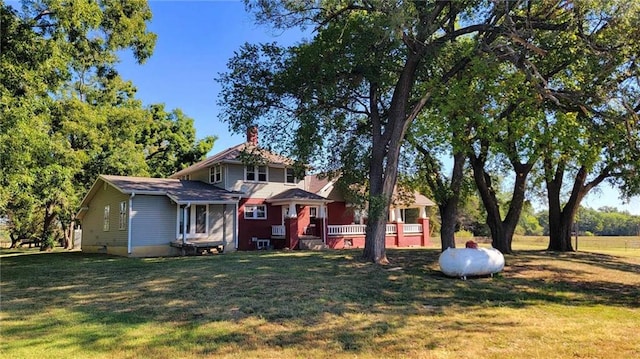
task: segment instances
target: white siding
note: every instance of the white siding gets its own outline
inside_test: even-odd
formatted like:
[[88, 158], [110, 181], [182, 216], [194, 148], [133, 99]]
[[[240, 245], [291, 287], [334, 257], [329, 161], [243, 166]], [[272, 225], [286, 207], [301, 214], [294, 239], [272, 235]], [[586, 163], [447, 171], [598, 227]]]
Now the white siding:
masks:
[[284, 184], [284, 169], [271, 167], [268, 170], [268, 176], [269, 182], [244, 182], [244, 165], [228, 165], [228, 175], [226, 184], [228, 189], [245, 193], [244, 197], [261, 198], [268, 198], [292, 188], [299, 188], [304, 189], [304, 182], [299, 180], [297, 184]]
[[234, 232], [234, 228], [233, 226], [235, 218], [235, 205], [230, 204], [209, 205], [209, 218], [210, 230], [209, 239], [213, 241], [223, 241], [226, 251], [235, 250]]
[[176, 239], [176, 211], [177, 205], [173, 204], [167, 196], [158, 196], [136, 195], [133, 200], [132, 211], [132, 246], [138, 246], [169, 245], [170, 242]]
[[224, 231], [224, 205], [220, 204], [221, 205], [209, 205], [209, 239], [213, 241], [223, 241], [226, 233]]
[[205, 168], [207, 169], [202, 169], [198, 171], [194, 172], [190, 174], [190, 180], [194, 180], [201, 181], [207, 183], [209, 183], [209, 168]]

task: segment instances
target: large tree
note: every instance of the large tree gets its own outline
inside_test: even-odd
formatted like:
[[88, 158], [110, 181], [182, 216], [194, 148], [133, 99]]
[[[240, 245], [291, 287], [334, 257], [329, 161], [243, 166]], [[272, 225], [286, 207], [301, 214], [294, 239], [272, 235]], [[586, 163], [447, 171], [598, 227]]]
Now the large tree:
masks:
[[[224, 108], [223, 119], [239, 130], [257, 121], [266, 128], [276, 125], [279, 132], [285, 132], [290, 124], [300, 160], [309, 160], [310, 148], [330, 145], [338, 152], [332, 163], [344, 164], [343, 156], [357, 146], [367, 169], [369, 217], [364, 255], [365, 259], [380, 263], [387, 263], [384, 241], [388, 209], [397, 180], [400, 149], [408, 128], [429, 103], [434, 89], [446, 83], [467, 65], [468, 61], [500, 35], [503, 15], [511, 9], [511, 2], [462, 1], [458, 2], [430, 1], [413, 1], [403, 2], [371, 1], [269, 2], [248, 2], [248, 7], [257, 14], [258, 19], [280, 28], [299, 26], [313, 26], [316, 32], [312, 40], [287, 49], [266, 45], [246, 45], [229, 63], [230, 71], [222, 76], [223, 91], [220, 101]], [[462, 57], [432, 71], [424, 67], [438, 59], [442, 50], [460, 38], [474, 36], [477, 45]]]
[[[211, 148], [213, 137], [196, 142], [192, 121], [177, 111], [166, 113], [161, 106], [146, 108], [136, 99], [133, 84], [120, 78], [115, 68], [118, 50], [132, 50], [137, 60], [142, 64], [151, 54], [156, 36], [146, 30], [146, 24], [152, 16], [146, 1], [127, 2], [113, 1], [80, 1], [70, 5], [63, 1], [24, 1], [20, 10], [4, 4], [0, 6], [2, 25], [0, 61], [0, 105], [3, 117], [0, 127], [0, 160], [3, 170], [0, 176], [0, 213], [11, 220], [12, 238], [35, 236], [43, 241], [43, 250], [53, 245], [56, 230], [62, 226], [68, 246], [78, 201], [100, 173], [131, 175], [165, 175], [202, 156]], [[41, 227], [33, 234], [35, 222]]]
[[640, 34], [637, 30], [640, 20], [640, 6], [639, 2], [610, 1], [578, 4], [571, 28], [560, 36], [540, 39], [544, 46], [562, 47], [555, 59], [540, 59], [539, 63], [544, 67], [547, 61], [563, 62], [567, 64], [563, 69], [544, 79], [549, 85], [545, 95], [549, 115], [541, 128], [546, 142], [543, 162], [544, 180], [546, 184], [549, 209], [549, 250], [572, 251], [571, 234], [576, 214], [582, 200], [590, 190], [607, 180], [622, 191], [623, 195], [628, 196], [640, 193], [640, 188], [637, 172], [640, 167], [640, 67], [637, 62], [640, 51]]
[[[550, 249], [570, 250], [570, 231], [576, 206], [589, 190], [607, 178], [619, 180], [628, 190], [638, 185], [629, 174], [637, 167], [638, 140], [637, 129], [638, 96], [637, 32], [630, 33], [638, 20], [637, 3], [593, 2], [588, 1], [562, 4], [541, 1], [528, 3], [522, 7], [515, 6], [505, 15], [504, 30], [507, 34], [488, 46], [483, 64], [485, 68], [451, 82], [447, 91], [462, 100], [453, 99], [438, 107], [441, 115], [456, 123], [449, 132], [463, 133], [468, 146], [467, 151], [477, 187], [486, 209], [488, 225], [492, 232], [493, 246], [507, 253], [511, 251], [511, 243], [525, 199], [525, 191], [529, 176], [542, 156], [550, 209], [551, 238]], [[512, 172], [513, 189], [506, 211], [500, 206], [496, 193], [495, 178], [503, 177]], [[573, 190], [563, 209], [562, 184], [568, 173], [575, 174]], [[472, 103], [477, 115], [465, 112]], [[600, 171], [587, 180], [587, 174], [592, 170]], [[521, 26], [522, 18], [529, 25]], [[464, 85], [464, 91], [459, 90], [460, 84]], [[557, 245], [561, 236], [563, 245]], [[464, 73], [474, 69], [470, 66]], [[448, 114], [441, 109], [450, 109]]]

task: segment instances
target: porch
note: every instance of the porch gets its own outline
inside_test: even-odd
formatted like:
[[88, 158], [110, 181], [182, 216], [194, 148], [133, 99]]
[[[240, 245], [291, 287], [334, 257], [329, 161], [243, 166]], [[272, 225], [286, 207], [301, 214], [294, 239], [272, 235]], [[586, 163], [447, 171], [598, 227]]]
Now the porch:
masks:
[[[424, 247], [430, 245], [429, 226], [429, 218], [418, 218], [419, 223], [414, 223], [408, 224], [400, 222], [386, 224], [386, 235], [385, 239], [387, 248], [398, 247]], [[321, 241], [327, 247], [332, 249], [363, 248], [365, 243], [366, 229], [366, 225], [362, 224], [350, 224], [346, 225], [326, 225], [325, 230], [313, 228], [313, 230], [316, 240]], [[272, 225], [272, 239], [283, 239], [287, 237], [286, 225]], [[326, 236], [322, 235], [326, 232]]]

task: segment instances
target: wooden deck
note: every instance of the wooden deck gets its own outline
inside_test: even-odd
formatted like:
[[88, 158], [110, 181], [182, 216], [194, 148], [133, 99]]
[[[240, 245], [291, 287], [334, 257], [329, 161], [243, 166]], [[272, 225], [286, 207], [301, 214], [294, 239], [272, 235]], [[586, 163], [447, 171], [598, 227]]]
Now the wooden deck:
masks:
[[184, 244], [182, 240], [177, 240], [170, 243], [171, 246], [177, 248], [181, 249], [181, 255], [200, 255], [206, 252], [213, 253], [214, 248], [218, 253], [224, 253], [224, 242], [220, 241], [199, 240], [195, 239], [189, 239], [184, 242]]

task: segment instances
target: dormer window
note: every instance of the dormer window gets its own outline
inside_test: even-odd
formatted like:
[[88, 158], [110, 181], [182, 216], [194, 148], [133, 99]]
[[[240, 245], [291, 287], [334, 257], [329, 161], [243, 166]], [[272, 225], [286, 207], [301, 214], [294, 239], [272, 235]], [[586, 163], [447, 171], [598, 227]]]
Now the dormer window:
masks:
[[290, 184], [294, 184], [298, 181], [297, 180], [295, 176], [295, 172], [293, 168], [286, 168], [285, 171], [286, 171], [285, 176], [285, 183]]
[[210, 167], [210, 183], [218, 183], [222, 181], [222, 166], [220, 165], [216, 165], [212, 167]]
[[245, 181], [252, 182], [268, 182], [268, 171], [267, 166], [245, 166]]

